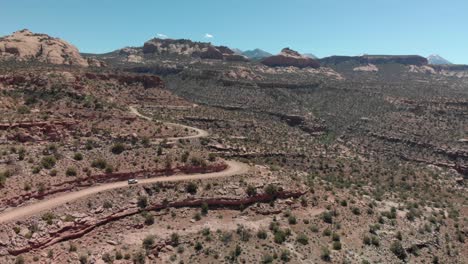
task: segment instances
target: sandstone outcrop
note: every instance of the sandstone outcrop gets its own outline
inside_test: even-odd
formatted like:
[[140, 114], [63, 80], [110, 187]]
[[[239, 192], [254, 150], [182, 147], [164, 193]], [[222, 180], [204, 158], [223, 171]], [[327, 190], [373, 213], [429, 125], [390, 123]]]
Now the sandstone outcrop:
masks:
[[295, 51], [288, 48], [284, 48], [279, 55], [272, 56], [268, 57], [262, 60], [261, 63], [267, 66], [272, 67], [289, 67], [291, 66], [299, 68], [304, 68], [308, 67], [315, 68], [319, 68], [321, 63], [311, 58], [302, 55]]
[[[142, 54], [167, 55], [186, 56], [195, 58], [219, 60], [236, 61], [248, 61], [248, 58], [242, 55], [235, 54], [235, 52], [225, 46], [215, 46], [210, 43], [200, 42], [195, 42], [190, 40], [182, 39], [175, 40], [171, 39], [164, 39], [154, 38], [144, 43], [142, 50]], [[135, 55], [136, 49], [129, 50], [128, 48], [120, 51], [121, 55]]]
[[36, 61], [53, 64], [73, 65], [86, 67], [91, 66], [100, 67], [104, 65], [96, 59], [86, 59], [82, 57], [76, 47], [63, 40], [44, 34], [40, 34], [34, 33], [26, 29], [24, 29], [4, 37], [0, 38], [0, 60], [32, 61]]

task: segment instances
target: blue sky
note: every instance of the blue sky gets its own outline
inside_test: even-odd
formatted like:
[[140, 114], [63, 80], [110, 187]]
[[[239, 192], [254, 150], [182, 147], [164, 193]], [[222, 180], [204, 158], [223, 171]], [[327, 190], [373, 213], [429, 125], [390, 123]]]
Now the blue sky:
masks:
[[468, 63], [468, 1], [464, 0], [292, 0], [285, 1], [269, 0], [142, 0], [138, 1], [102, 0], [0, 0], [0, 35], [7, 35], [14, 31], [25, 28], [65, 39], [78, 47], [82, 52], [103, 53], [127, 46], [140, 46], [147, 40], [161, 33], [172, 38], [187, 38], [199, 41], [207, 41], [235, 48], [246, 49], [260, 48], [276, 54], [285, 46], [303, 52], [312, 53], [320, 57], [332, 55], [385, 54], [419, 54], [425, 56], [436, 53], [455, 63]]

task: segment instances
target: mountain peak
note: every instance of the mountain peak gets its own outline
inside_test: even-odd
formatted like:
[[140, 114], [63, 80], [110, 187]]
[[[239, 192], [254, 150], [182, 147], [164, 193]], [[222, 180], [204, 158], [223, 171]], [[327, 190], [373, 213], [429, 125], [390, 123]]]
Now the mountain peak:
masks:
[[429, 64], [436, 65], [445, 65], [452, 64], [452, 63], [444, 58], [437, 54], [433, 54], [427, 57]]

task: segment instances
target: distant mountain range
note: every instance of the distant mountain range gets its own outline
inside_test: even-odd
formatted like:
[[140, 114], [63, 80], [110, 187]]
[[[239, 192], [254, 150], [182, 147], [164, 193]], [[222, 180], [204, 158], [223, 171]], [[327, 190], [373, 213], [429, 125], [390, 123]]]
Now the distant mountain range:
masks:
[[427, 57], [429, 64], [436, 65], [447, 65], [452, 64], [452, 63], [439, 55], [435, 54]]
[[256, 60], [257, 60], [272, 56], [272, 54], [263, 50], [256, 48], [258, 49], [250, 50], [249, 50], [242, 52], [242, 56], [243, 55], [251, 59]]
[[310, 58], [314, 59], [318, 59], [318, 57], [313, 54], [309, 53], [304, 53], [303, 55]]

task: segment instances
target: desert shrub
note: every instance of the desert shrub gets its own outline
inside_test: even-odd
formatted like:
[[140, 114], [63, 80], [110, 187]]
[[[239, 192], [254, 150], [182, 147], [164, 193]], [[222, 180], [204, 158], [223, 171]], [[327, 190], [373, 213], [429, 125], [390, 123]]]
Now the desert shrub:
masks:
[[195, 244], [194, 249], [197, 251], [201, 251], [199, 250], [203, 249], [203, 247], [201, 243], [197, 241]]
[[154, 224], [155, 220], [154, 221], [154, 216], [150, 213], [146, 212], [143, 216], [144, 218], [144, 222], [146, 225], [150, 225]]
[[67, 168], [66, 172], [66, 176], [76, 176], [77, 174], [77, 172], [75, 168], [71, 167], [70, 167], [68, 168]]
[[41, 218], [44, 221], [49, 225], [51, 225], [53, 222], [53, 218], [54, 220], [55, 216], [52, 212], [48, 212], [44, 214], [43, 214]]
[[328, 228], [326, 228], [322, 233], [323, 236], [331, 236], [332, 233], [330, 229]]
[[54, 156], [46, 156], [41, 159], [41, 163], [42, 167], [46, 169], [50, 169], [54, 167], [56, 164], [56, 160]]
[[279, 191], [277, 186], [273, 184], [268, 184], [265, 188], [265, 193], [271, 196], [275, 197], [277, 196]]
[[201, 214], [197, 212], [196, 214], [195, 212], [194, 219], [194, 220], [199, 221], [201, 220]]
[[103, 208], [108, 209], [112, 208], [113, 206], [112, 202], [108, 200], [106, 200], [105, 202], [104, 200], [103, 207]]
[[115, 259], [117, 260], [121, 260], [123, 257], [122, 252], [118, 250], [115, 252]]
[[335, 232], [335, 233], [332, 234], [332, 240], [335, 241], [340, 241], [340, 235], [339, 234]]
[[356, 215], [360, 215], [361, 213], [359, 208], [357, 207], [352, 207], [351, 209], [352, 213]]
[[41, 169], [39, 166], [34, 166], [32, 169], [32, 173], [35, 174], [39, 173]]
[[77, 250], [77, 248], [75, 244], [71, 243], [69, 245], [69, 252], [76, 252]]
[[153, 235], [147, 235], [143, 240], [142, 244], [143, 248], [147, 250], [151, 249], [154, 245], [155, 239]]
[[266, 239], [267, 237], [268, 236], [266, 231], [262, 229], [258, 231], [257, 234], [257, 238], [262, 239]]
[[391, 252], [400, 259], [402, 260], [406, 259], [407, 255], [405, 250], [402, 245], [401, 242], [397, 241], [395, 241], [391, 244], [390, 248]]
[[99, 158], [97, 159], [92, 161], [91, 166], [95, 168], [104, 169], [107, 167], [107, 161], [105, 159]]
[[334, 241], [332, 247], [333, 245], [333, 249], [336, 250], [341, 250], [342, 246], [340, 242], [338, 241]]
[[267, 254], [263, 256], [262, 259], [261, 263], [266, 264], [273, 263], [274, 259], [271, 255]]
[[241, 241], [245, 242], [249, 241], [251, 236], [250, 231], [246, 229], [243, 225], [239, 225], [236, 231], [236, 232], [239, 236]]
[[366, 245], [371, 245], [371, 240], [370, 236], [366, 235], [363, 237], [363, 243]]
[[141, 141], [141, 142], [144, 147], [148, 147], [150, 145], [150, 141], [148, 137], [143, 137]]
[[86, 255], [80, 255], [79, 260], [80, 264], [86, 264], [88, 263], [88, 259]]
[[225, 244], [227, 244], [231, 242], [232, 240], [232, 233], [230, 232], [223, 232], [220, 236], [220, 240]]
[[214, 162], [216, 159], [216, 154], [212, 153], [211, 152], [208, 156], [208, 160], [211, 162]]
[[181, 156], [181, 161], [185, 163], [186, 162], [188, 161], [188, 158], [190, 154], [187, 150], [186, 152], [184, 152]]
[[124, 144], [123, 144], [119, 142], [120, 143], [115, 143], [111, 148], [111, 152], [114, 154], [118, 155], [125, 151], [125, 147]]
[[114, 170], [113, 166], [108, 164], [105, 169], [105, 173], [109, 173], [108, 174], [113, 172]]
[[288, 222], [290, 225], [294, 225], [297, 224], [297, 220], [295, 216], [291, 215], [288, 217]]
[[280, 258], [283, 262], [289, 262], [291, 259], [291, 252], [289, 250], [285, 249], [281, 251]]
[[250, 185], [248, 185], [246, 191], [247, 195], [250, 196], [255, 196], [257, 193], [256, 188], [254, 186]]
[[171, 236], [171, 243], [173, 246], [177, 246], [179, 243], [179, 239], [180, 241], [179, 235], [176, 233], [172, 233]]
[[322, 220], [326, 223], [332, 224], [333, 222], [333, 216], [331, 212], [327, 211], [323, 213], [322, 216]]
[[195, 182], [189, 182], [186, 186], [186, 192], [187, 192], [193, 195], [194, 194], [196, 194], [198, 186], [197, 185]]
[[17, 108], [17, 112], [20, 114], [26, 114], [30, 113], [30, 108], [24, 105], [21, 106]]
[[286, 241], [287, 237], [287, 236], [286, 232], [280, 229], [279, 229], [274, 232], [274, 239], [275, 243], [281, 244]]
[[134, 254], [132, 260], [133, 258], [133, 263], [136, 264], [145, 264], [146, 258], [144, 252], [140, 251], [138, 251], [138, 252]]
[[0, 187], [4, 188], [3, 187], [5, 186], [7, 178], [5, 174], [4, 173], [0, 173]]
[[304, 234], [302, 233], [298, 235], [296, 239], [297, 242], [303, 245], [307, 245], [308, 243], [308, 237]]
[[146, 196], [139, 196], [137, 200], [137, 205], [142, 209], [146, 208], [148, 205], [148, 200]]
[[83, 155], [80, 153], [75, 153], [73, 157], [74, 160], [79, 161], [83, 160]]
[[314, 224], [310, 226], [310, 230], [315, 233], [317, 233], [319, 231], [319, 227], [318, 229], [317, 225]]
[[20, 255], [21, 256], [16, 257], [15, 262], [15, 264], [24, 264], [25, 262], [24, 257]]
[[201, 211], [202, 215], [207, 215], [208, 213], [209, 207], [207, 203], [205, 202], [203, 202], [201, 206]]
[[322, 247], [321, 254], [321, 259], [325, 261], [330, 261], [331, 259], [330, 254], [330, 250], [326, 247]]

